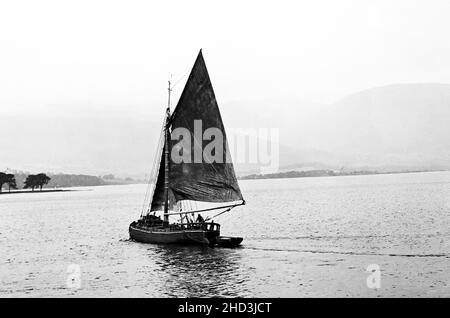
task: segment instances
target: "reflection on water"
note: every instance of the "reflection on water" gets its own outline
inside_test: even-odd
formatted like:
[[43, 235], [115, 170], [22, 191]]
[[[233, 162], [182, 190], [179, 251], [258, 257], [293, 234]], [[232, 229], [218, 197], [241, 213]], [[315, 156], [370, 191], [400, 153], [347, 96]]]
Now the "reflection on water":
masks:
[[194, 246], [169, 246], [159, 245], [148, 254], [148, 257], [154, 259], [157, 266], [156, 271], [160, 271], [165, 278], [162, 293], [167, 296], [186, 297], [207, 297], [213, 295], [219, 296], [236, 297], [248, 294], [246, 290], [245, 285], [249, 278], [249, 273], [242, 270], [246, 267], [242, 262], [242, 256], [238, 249], [225, 249]]

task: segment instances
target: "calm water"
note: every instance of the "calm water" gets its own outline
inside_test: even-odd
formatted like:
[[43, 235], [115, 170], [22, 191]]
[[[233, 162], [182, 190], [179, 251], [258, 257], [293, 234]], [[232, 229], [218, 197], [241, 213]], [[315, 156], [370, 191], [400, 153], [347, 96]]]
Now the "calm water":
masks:
[[[128, 241], [128, 224], [139, 216], [145, 192], [145, 185], [94, 187], [71, 192], [31, 194], [0, 195], [0, 296], [117, 296], [122, 297], [147, 296], [151, 297], [190, 296], [244, 296], [266, 297], [354, 296], [373, 297], [398, 296], [450, 296], [450, 172], [267, 180], [252, 180], [239, 182], [248, 204], [214, 220], [222, 223], [222, 234], [244, 236], [243, 246], [238, 249], [146, 245]], [[369, 273], [365, 271], [369, 264], [377, 264], [381, 270], [381, 289], [369, 289], [365, 283]], [[81, 288], [74, 289], [67, 286], [70, 264], [77, 264], [81, 271]]]

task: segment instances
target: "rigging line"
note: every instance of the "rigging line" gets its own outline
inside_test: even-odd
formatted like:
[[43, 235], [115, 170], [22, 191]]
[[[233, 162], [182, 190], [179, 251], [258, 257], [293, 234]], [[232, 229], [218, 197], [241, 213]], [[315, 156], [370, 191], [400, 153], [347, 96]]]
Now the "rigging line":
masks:
[[211, 217], [207, 217], [205, 220], [206, 221], [214, 219], [216, 217], [217, 217], [222, 214], [228, 212], [236, 206], [232, 206], [234, 207], [230, 207], [219, 213]]
[[238, 206], [246, 204], [243, 201], [241, 204], [237, 204], [232, 206], [225, 210], [211, 217], [210, 219], [212, 219], [216, 217], [220, 216], [220, 215], [230, 211], [234, 208]]
[[[157, 178], [159, 174], [159, 167], [161, 160], [161, 151], [163, 140], [163, 129], [161, 129], [159, 142], [158, 145], [157, 151], [155, 155], [153, 167], [152, 172], [152, 185], [153, 183], [152, 191], [149, 195], [148, 201], [150, 201], [152, 198], [156, 189]], [[151, 202], [147, 202], [148, 205]], [[164, 126], [164, 122], [163, 120], [163, 124]], [[149, 208], [147, 209], [150, 209], [150, 205]]]
[[[152, 163], [151, 171], [149, 177], [147, 184], [148, 182], [148, 184], [145, 195], [144, 200], [141, 211], [140, 217], [142, 217], [144, 213], [145, 208], [149, 199], [149, 197], [151, 189], [152, 181], [154, 176], [155, 162], [157, 158], [155, 157]], [[158, 144], [158, 147], [161, 139], [161, 137], [160, 136]], [[158, 154], [154, 155], [157, 156], [157, 155]]]
[[204, 209], [191, 211], [178, 212], [168, 213], [168, 215], [186, 214], [204, 212], [209, 211], [216, 210], [224, 208], [233, 208], [237, 206], [243, 205], [246, 203], [242, 202], [238, 204], [236, 204], [225, 206], [216, 207]]
[[183, 79], [189, 74], [189, 71], [188, 71], [178, 79], [172, 87], [172, 89], [176, 87], [181, 81]]
[[[143, 204], [142, 205], [140, 216], [141, 217], [143, 216], [147, 200], [148, 200], [148, 193], [150, 192], [150, 188], [151, 184], [150, 185], [150, 180], [147, 182], [149, 183], [147, 187], [145, 195]], [[149, 178], [151, 178], [150, 176]]]
[[[183, 74], [181, 77], [177, 79], [173, 85], [171, 85], [171, 87], [170, 91], [173, 92], [174, 90], [182, 80], [190, 74], [190, 70], [189, 70]], [[172, 73], [171, 75], [170, 73], [170, 79], [174, 78], [173, 77]], [[175, 111], [177, 104], [174, 109], [174, 111]], [[172, 113], [173, 115], [173, 112]]]
[[[156, 189], [156, 184], [157, 180], [154, 180], [158, 177], [159, 171], [160, 160], [161, 154], [161, 146], [163, 138], [163, 134], [162, 133], [164, 129], [164, 124], [165, 126], [167, 118], [166, 120], [166, 115], [163, 120], [163, 128], [161, 129], [160, 136], [158, 144], [158, 149], [155, 155], [153, 162], [151, 174], [147, 191], [142, 210], [141, 215], [142, 216], [144, 212], [145, 206], [148, 205], [147, 212], [148, 214], [150, 211], [151, 207], [151, 203], [149, 202], [152, 198]], [[151, 185], [150, 181], [153, 181], [153, 187], [151, 187]]]
[[[143, 215], [146, 204], [147, 205], [151, 191], [152, 183], [154, 182], [155, 168], [156, 163], [154, 162], [157, 161], [156, 155], [157, 157], [158, 153], [159, 152], [157, 152], [153, 161], [151, 170], [148, 182], [148, 185], [141, 213], [141, 217]], [[158, 148], [161, 141], [160, 139], [158, 142]]]

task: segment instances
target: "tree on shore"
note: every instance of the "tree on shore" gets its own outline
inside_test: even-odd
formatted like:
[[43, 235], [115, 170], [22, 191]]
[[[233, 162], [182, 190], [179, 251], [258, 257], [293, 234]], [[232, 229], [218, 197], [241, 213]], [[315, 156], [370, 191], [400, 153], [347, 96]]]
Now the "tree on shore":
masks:
[[36, 175], [29, 175], [26, 179], [24, 183], [24, 189], [31, 188], [33, 192], [36, 186], [37, 188], [37, 184]]
[[31, 188], [33, 192], [35, 188], [39, 187], [41, 192], [42, 191], [42, 187], [47, 184], [52, 179], [43, 173], [39, 173], [41, 174], [34, 175], [30, 175], [26, 178], [24, 186], [24, 189]]
[[10, 193], [11, 189], [17, 189], [17, 186], [15, 176], [14, 174], [6, 174], [6, 183], [8, 186], [8, 190]]
[[3, 186], [7, 181], [7, 174], [6, 174], [2, 172], [0, 172], [0, 192], [2, 192], [2, 188]]
[[105, 180], [114, 180], [115, 178], [116, 177], [112, 174], [106, 174], [108, 175], [104, 175], [102, 178]]
[[8, 185], [8, 187], [9, 193], [11, 189], [17, 189], [16, 181], [15, 178], [14, 174], [9, 174], [1, 172], [0, 173], [0, 192], [2, 192], [2, 189], [4, 184]]

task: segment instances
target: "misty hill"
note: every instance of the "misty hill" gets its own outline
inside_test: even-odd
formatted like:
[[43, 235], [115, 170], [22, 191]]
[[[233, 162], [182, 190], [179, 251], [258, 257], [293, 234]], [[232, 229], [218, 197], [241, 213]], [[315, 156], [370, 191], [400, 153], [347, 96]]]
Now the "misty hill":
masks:
[[[450, 84], [400, 84], [375, 88], [359, 92], [330, 105], [322, 105], [300, 101], [256, 101], [244, 103], [232, 103], [233, 112], [242, 109], [241, 114], [248, 114], [243, 118], [252, 118], [250, 125], [264, 127], [278, 127], [280, 131], [280, 149], [282, 170], [302, 169], [309, 167], [320, 169], [331, 169], [342, 168], [379, 171], [450, 169]], [[251, 112], [259, 113], [253, 118]]]
[[323, 114], [324, 123], [319, 147], [324, 148], [342, 158], [343, 162], [349, 165], [385, 165], [433, 167], [438, 168], [450, 168], [450, 85], [438, 84], [404, 84], [376, 88], [363, 91], [348, 97], [334, 104], [328, 113]]
[[161, 124], [150, 121], [132, 119], [128, 118], [98, 117], [60, 117], [38, 116], [16, 117], [0, 117], [0, 145], [1, 149], [9, 149], [1, 152], [0, 159], [0, 167], [33, 172], [40, 171], [50, 171], [58, 173], [80, 173], [98, 175], [113, 173], [120, 176], [128, 176], [140, 178], [150, 169], [152, 163], [154, 150], [158, 141]]
[[[231, 131], [236, 128], [279, 128], [281, 171], [302, 170], [357, 170], [384, 171], [449, 169], [450, 165], [450, 84], [400, 84], [369, 89], [352, 95], [330, 105], [325, 105], [299, 100], [280, 99], [241, 101], [219, 103], [223, 119], [230, 136], [242, 134]], [[150, 171], [160, 131], [163, 110], [160, 117], [142, 116], [114, 116], [109, 113], [70, 117], [45, 115], [0, 117], [0, 169], [10, 168], [34, 172], [47, 171], [66, 173], [100, 175], [111, 173], [123, 177], [144, 178]], [[241, 175], [259, 172], [257, 164], [236, 162], [237, 173]]]

